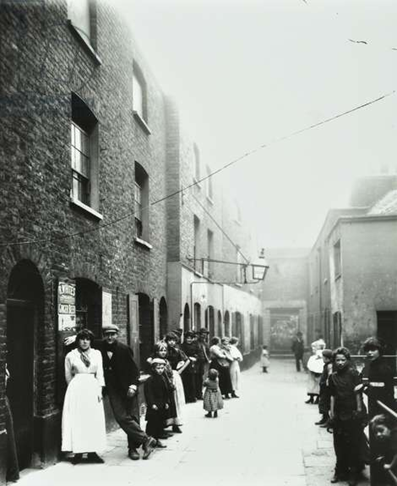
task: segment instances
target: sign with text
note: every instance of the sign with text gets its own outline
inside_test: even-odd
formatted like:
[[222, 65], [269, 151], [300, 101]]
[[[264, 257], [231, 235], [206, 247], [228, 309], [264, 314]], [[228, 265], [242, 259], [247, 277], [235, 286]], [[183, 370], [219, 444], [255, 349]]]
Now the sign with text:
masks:
[[62, 281], [59, 281], [58, 286], [58, 325], [59, 331], [75, 331], [76, 321], [76, 307], [75, 303], [76, 291], [76, 287], [75, 283]]

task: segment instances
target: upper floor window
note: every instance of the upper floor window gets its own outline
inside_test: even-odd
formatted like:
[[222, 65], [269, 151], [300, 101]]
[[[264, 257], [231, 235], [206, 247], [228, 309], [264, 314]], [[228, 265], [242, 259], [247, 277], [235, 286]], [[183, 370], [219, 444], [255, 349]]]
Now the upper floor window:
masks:
[[211, 278], [213, 275], [213, 262], [210, 260], [213, 260], [214, 256], [214, 234], [211, 230], [207, 230], [207, 256], [208, 260], [207, 265], [207, 276]]
[[73, 93], [72, 98], [71, 142], [71, 171], [72, 175], [71, 194], [71, 199], [91, 208], [97, 210], [99, 206], [98, 175], [98, 123], [96, 118], [88, 107], [80, 97]]
[[243, 262], [241, 253], [239, 247], [236, 247], [236, 264], [237, 262], [236, 269], [236, 283], [240, 283], [240, 284], [244, 282], [244, 268], [242, 264]]
[[151, 133], [151, 132], [147, 124], [148, 122], [147, 97], [147, 88], [146, 84], [145, 79], [138, 65], [135, 62], [133, 65], [133, 77], [132, 81], [133, 99], [133, 111], [134, 115], [139, 122], [141, 126], [147, 133]]
[[210, 177], [211, 171], [209, 167], [210, 166], [206, 166], [206, 173], [207, 177], [206, 182], [207, 192], [207, 196], [211, 201], [213, 198], [213, 192], [212, 177]]
[[335, 278], [339, 277], [341, 274], [341, 269], [342, 271], [341, 264], [341, 243], [339, 239], [334, 245], [333, 251], [334, 255], [334, 260]]
[[200, 155], [198, 147], [195, 144], [193, 148], [194, 154], [194, 179], [197, 181], [201, 180], [200, 179]]
[[136, 234], [138, 238], [142, 239], [149, 243], [150, 238], [149, 225], [149, 179], [148, 175], [144, 169], [139, 163], [135, 162], [135, 178], [134, 189], [135, 211]]
[[199, 259], [200, 254], [199, 250], [200, 236], [200, 220], [195, 214], [194, 216], [194, 246], [193, 250], [194, 266], [195, 270], [200, 272], [201, 274], [203, 270], [201, 263], [202, 263]]

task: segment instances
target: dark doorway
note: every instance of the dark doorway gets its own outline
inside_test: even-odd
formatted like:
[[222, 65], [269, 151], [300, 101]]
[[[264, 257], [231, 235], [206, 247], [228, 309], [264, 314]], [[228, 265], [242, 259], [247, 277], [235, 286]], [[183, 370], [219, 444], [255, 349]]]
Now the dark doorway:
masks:
[[271, 310], [270, 319], [270, 340], [271, 352], [278, 354], [287, 354], [291, 353], [291, 344], [295, 335], [299, 328], [299, 309], [275, 309]]
[[206, 312], [207, 319], [206, 320], [206, 328], [209, 330], [210, 334], [210, 338], [214, 337], [215, 333], [215, 318], [214, 307], [212, 306], [208, 306]]
[[223, 335], [222, 316], [222, 315], [220, 310], [218, 310], [217, 325], [217, 334], [219, 337], [223, 337], [224, 333]]
[[160, 301], [159, 309], [160, 325], [160, 338], [162, 339], [167, 334], [168, 330], [168, 310], [165, 298], [163, 296]]
[[183, 326], [184, 332], [186, 332], [190, 330], [190, 312], [189, 305], [187, 304], [185, 304], [183, 318]]
[[154, 333], [153, 310], [150, 299], [146, 294], [138, 293], [139, 307], [139, 327], [140, 349], [140, 364], [142, 369], [147, 368], [147, 360], [153, 351], [154, 343]]
[[201, 328], [201, 306], [200, 304], [196, 302], [194, 305], [194, 330], [197, 330]]
[[[397, 311], [378, 311], [377, 314], [377, 336], [384, 341], [385, 345], [385, 350], [384, 354], [389, 355], [397, 355]], [[393, 366], [394, 371], [396, 372], [396, 358], [389, 358], [388, 360], [389, 364]]]
[[11, 274], [8, 287], [7, 308], [7, 364], [10, 374], [10, 378], [7, 384], [7, 391], [14, 420], [14, 425], [18, 458], [20, 469], [30, 467], [32, 458], [34, 438], [33, 433], [33, 424], [35, 393], [34, 369], [35, 341], [37, 322], [42, 322], [44, 311], [44, 291], [41, 276], [33, 263], [24, 259], [15, 266]]
[[224, 320], [225, 332], [225, 336], [229, 337], [231, 336], [230, 321], [230, 315], [229, 311], [226, 311], [225, 313]]
[[101, 287], [91, 280], [82, 278], [76, 278], [76, 326], [77, 330], [86, 328], [93, 332], [96, 338], [100, 339], [102, 336], [102, 292]]

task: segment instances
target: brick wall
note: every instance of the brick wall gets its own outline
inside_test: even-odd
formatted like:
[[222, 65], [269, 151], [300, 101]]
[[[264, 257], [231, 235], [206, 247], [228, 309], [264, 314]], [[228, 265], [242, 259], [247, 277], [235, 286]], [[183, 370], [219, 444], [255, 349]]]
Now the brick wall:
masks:
[[[57, 396], [57, 380], [63, 351], [57, 328], [56, 293], [58, 278], [86, 278], [111, 292], [113, 321], [121, 327], [121, 340], [127, 340], [127, 294], [141, 292], [158, 301], [166, 294], [167, 235], [166, 202], [150, 206], [150, 248], [135, 241], [134, 198], [135, 161], [143, 167], [149, 176], [151, 203], [167, 194], [166, 173], [167, 106], [163, 94], [145, 61], [136, 47], [128, 29], [109, 4], [98, 4], [96, 14], [96, 51], [102, 64], [87, 50], [67, 22], [66, 1], [2, 2], [0, 20], [0, 40], [4, 50], [4, 68], [0, 72], [1, 106], [0, 155], [2, 191], [0, 197], [0, 221], [1, 243], [38, 240], [34, 243], [0, 248], [0, 304], [4, 312], [0, 316], [0, 365], [3, 369], [7, 346], [5, 306], [9, 278], [15, 265], [23, 259], [33, 262], [43, 282], [44, 294], [44, 315], [37, 328], [36, 385], [35, 400], [39, 431], [37, 435], [44, 437], [48, 430], [46, 420], [61, 412]], [[72, 91], [83, 99], [98, 119], [99, 145], [99, 206], [97, 210], [103, 217], [103, 222], [70, 204], [71, 173], [70, 149], [71, 95]], [[149, 135], [133, 114], [132, 84], [133, 62], [138, 65], [145, 78], [147, 90], [147, 123], [151, 131]], [[52, 444], [37, 443], [38, 461], [45, 463], [53, 459], [47, 448], [58, 448], [60, 428]], [[0, 373], [0, 407], [3, 403], [4, 389], [3, 373]], [[0, 408], [0, 431], [4, 426], [4, 415]], [[84, 236], [66, 236], [84, 231]]]

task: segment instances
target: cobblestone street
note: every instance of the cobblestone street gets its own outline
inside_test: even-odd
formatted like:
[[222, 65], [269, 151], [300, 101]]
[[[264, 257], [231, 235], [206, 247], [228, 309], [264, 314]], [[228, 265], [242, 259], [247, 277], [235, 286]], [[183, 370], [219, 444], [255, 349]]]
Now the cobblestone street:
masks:
[[79, 485], [95, 484], [99, 486], [112, 484], [123, 485], [135, 484], [156, 485], [188, 485], [193, 486], [205, 484], [220, 486], [232, 485], [313, 486], [328, 485], [333, 472], [334, 458], [332, 446], [332, 435], [313, 424], [319, 417], [316, 406], [304, 404], [306, 373], [295, 373], [293, 361], [272, 359], [270, 374], [262, 374], [258, 365], [243, 373], [241, 399], [225, 400], [225, 409], [221, 411], [218, 419], [205, 419], [201, 402], [186, 406], [186, 423], [183, 434], [174, 436], [166, 441], [167, 449], [156, 450], [148, 461], [132, 461], [126, 457], [126, 441], [124, 433], [119, 431], [109, 434], [107, 451], [103, 456], [105, 460], [105, 465], [82, 464], [75, 466], [66, 461], [42, 471], [23, 471], [19, 486], [60, 486], [72, 484]]

